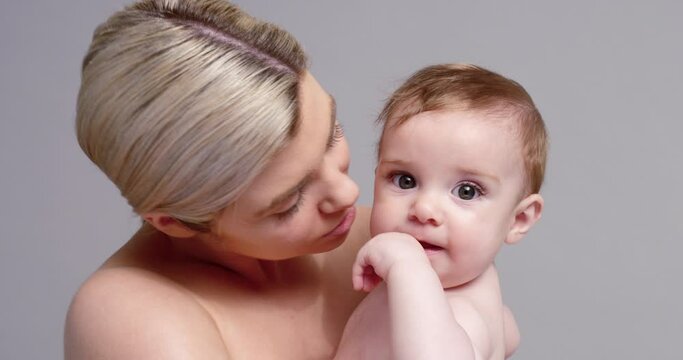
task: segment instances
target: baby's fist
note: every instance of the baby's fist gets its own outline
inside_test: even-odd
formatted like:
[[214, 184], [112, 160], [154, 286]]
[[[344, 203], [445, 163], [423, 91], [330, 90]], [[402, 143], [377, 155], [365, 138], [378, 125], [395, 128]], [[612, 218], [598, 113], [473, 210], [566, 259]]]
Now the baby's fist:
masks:
[[380, 234], [374, 237], [360, 249], [353, 267], [352, 281], [355, 290], [371, 291], [381, 280], [386, 280], [392, 268], [398, 264], [401, 266], [430, 266], [429, 261], [422, 247], [416, 239], [409, 234], [394, 232], [390, 232]]

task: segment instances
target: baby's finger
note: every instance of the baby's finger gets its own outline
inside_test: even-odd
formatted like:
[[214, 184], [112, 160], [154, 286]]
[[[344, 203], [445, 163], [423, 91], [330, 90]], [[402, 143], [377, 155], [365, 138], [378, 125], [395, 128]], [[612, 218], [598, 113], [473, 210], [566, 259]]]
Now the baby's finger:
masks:
[[364, 269], [366, 266], [362, 258], [358, 256], [355, 262], [352, 267], [352, 282], [354, 290], [359, 291], [363, 290], [363, 285]]
[[363, 290], [364, 284], [363, 286], [364, 281], [363, 276], [362, 274], [359, 275], [355, 274], [352, 276], [352, 280], [353, 288], [355, 291], [359, 291]]
[[372, 291], [379, 283], [383, 281], [381, 277], [379, 277], [373, 270], [373, 272], [365, 275], [364, 278], [363, 287], [363, 291], [368, 292]]

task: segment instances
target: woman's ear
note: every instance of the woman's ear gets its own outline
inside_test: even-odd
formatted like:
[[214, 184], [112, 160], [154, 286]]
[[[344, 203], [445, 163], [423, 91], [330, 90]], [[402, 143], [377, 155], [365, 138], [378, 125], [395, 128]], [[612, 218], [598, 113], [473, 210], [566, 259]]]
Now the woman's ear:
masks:
[[507, 237], [505, 241], [508, 244], [514, 244], [521, 240], [536, 222], [540, 219], [544, 204], [543, 199], [540, 194], [531, 194], [520, 201], [514, 211], [514, 218]]
[[142, 217], [145, 221], [158, 230], [174, 238], [189, 238], [196, 235], [197, 231], [191, 229], [176, 219], [164, 213], [153, 213], [145, 213]]

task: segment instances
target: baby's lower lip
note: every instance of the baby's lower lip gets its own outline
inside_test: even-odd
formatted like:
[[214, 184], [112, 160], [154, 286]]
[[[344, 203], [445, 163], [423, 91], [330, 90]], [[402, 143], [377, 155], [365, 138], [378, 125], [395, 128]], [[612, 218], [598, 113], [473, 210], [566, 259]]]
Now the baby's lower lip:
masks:
[[418, 242], [422, 245], [422, 246], [426, 252], [434, 252], [438, 251], [443, 250], [443, 248], [439, 246], [434, 245], [421, 241]]

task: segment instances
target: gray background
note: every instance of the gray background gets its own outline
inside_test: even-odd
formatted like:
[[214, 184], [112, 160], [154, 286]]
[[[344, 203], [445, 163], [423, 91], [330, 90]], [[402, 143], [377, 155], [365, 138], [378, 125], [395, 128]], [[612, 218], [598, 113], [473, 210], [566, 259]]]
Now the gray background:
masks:
[[[532, 94], [546, 120], [552, 139], [547, 180], [543, 193], [547, 204], [542, 221], [519, 245], [504, 248], [498, 259], [505, 300], [516, 314], [523, 337], [516, 359], [678, 359], [683, 331], [682, 245], [683, 155], [681, 115], [683, 72], [683, 5], [677, 1], [430, 1], [292, 1], [241, 0], [237, 3], [256, 16], [278, 23], [297, 36], [310, 54], [313, 73], [338, 100], [340, 116], [352, 148], [352, 175], [362, 187], [361, 203], [370, 204], [376, 130], [372, 124], [385, 98], [409, 73], [425, 65], [442, 62], [474, 62], [518, 80]], [[0, 132], [0, 282], [0, 359], [39, 359], [62, 358], [63, 321], [68, 302], [80, 283], [131, 234], [139, 222], [112, 185], [85, 157], [76, 144], [73, 127], [80, 62], [95, 26], [126, 2], [118, 0], [6, 1], [0, 14], [0, 106], [2, 113]]]

